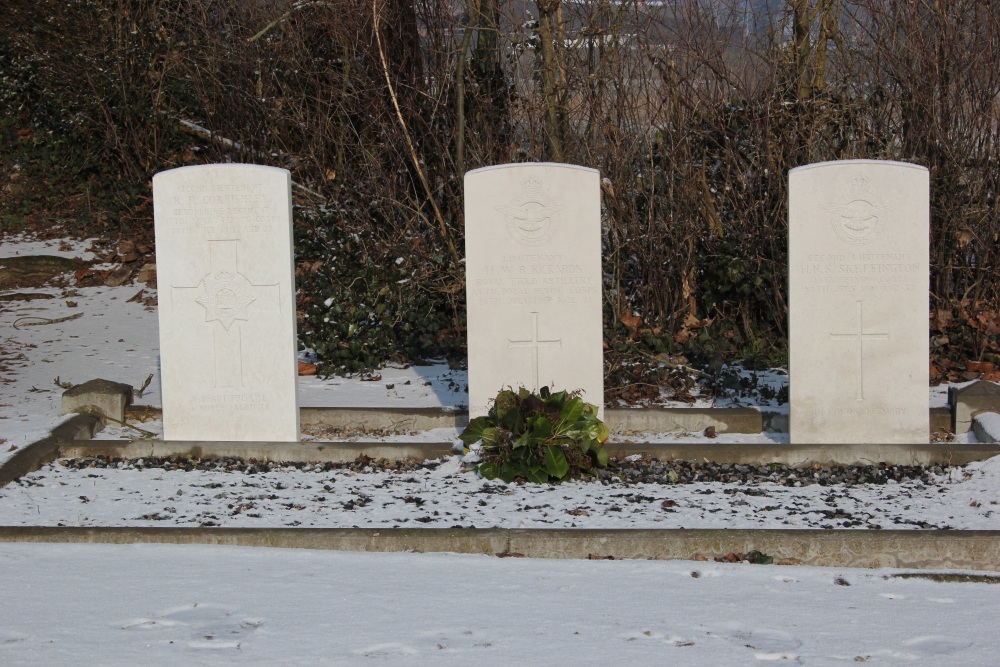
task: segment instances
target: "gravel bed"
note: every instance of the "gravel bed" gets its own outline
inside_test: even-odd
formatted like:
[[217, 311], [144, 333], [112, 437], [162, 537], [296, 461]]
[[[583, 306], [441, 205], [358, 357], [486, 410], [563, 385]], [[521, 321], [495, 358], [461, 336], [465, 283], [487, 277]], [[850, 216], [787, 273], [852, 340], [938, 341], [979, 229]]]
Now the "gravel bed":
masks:
[[236, 459], [201, 460], [186, 458], [121, 460], [98, 457], [58, 460], [0, 490], [0, 525], [69, 526], [177, 526], [371, 528], [414, 527], [449, 528], [811, 528], [1000, 529], [1000, 491], [975, 464], [962, 467], [880, 466], [797, 468], [779, 465], [746, 465], [653, 461], [636, 457], [618, 461], [592, 478], [556, 484], [507, 483], [482, 479], [457, 456], [431, 461], [359, 459], [349, 463], [278, 463]]
[[[790, 487], [839, 485], [848, 487], [860, 484], [880, 484], [918, 481], [928, 485], [953, 468], [945, 466], [843, 466], [798, 468], [784, 465], [720, 464], [709, 462], [671, 461], [663, 462], [644, 458], [630, 457], [613, 461], [609, 467], [597, 470], [596, 477], [581, 481], [630, 486], [641, 484], [667, 485], [712, 482], [727, 484], [754, 484], [771, 483]], [[165, 470], [226, 472], [251, 475], [279, 469], [294, 469], [302, 471], [325, 472], [339, 470], [360, 473], [434, 470], [442, 464], [440, 460], [421, 461], [414, 459], [375, 459], [364, 457], [345, 463], [281, 463], [233, 458], [205, 459], [150, 457], [132, 460], [98, 456], [59, 460], [59, 465], [67, 469], [78, 470], [90, 468], [137, 469], [159, 468]]]

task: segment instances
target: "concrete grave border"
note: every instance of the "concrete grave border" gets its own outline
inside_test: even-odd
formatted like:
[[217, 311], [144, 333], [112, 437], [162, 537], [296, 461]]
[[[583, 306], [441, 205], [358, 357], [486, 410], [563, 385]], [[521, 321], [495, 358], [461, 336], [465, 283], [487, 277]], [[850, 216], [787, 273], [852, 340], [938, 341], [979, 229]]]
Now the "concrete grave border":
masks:
[[[0, 542], [99, 543], [117, 544], [162, 543], [322, 549], [364, 552], [447, 552], [535, 558], [659, 559], [711, 560], [735, 553], [745, 554], [755, 550], [771, 556], [779, 564], [837, 567], [981, 570], [1000, 572], [1000, 531], [749, 529], [424, 529], [108, 527], [46, 527], [0, 526]], [[0, 466], [0, 485], [4, 485], [62, 456], [112, 455], [127, 458], [146, 456], [238, 457], [283, 461], [350, 461], [363, 454], [376, 458], [436, 458], [454, 452], [452, 443], [374, 443], [352, 442], [276, 443], [181, 442], [92, 440], [103, 424], [98, 416], [79, 414], [58, 425], [48, 437], [25, 447]], [[670, 445], [641, 443], [612, 447], [614, 456], [642, 453], [655, 458], [698, 460], [709, 457], [718, 462], [741, 463], [771, 461], [795, 465], [826, 464], [851, 459], [860, 463], [959, 464], [1000, 455], [1000, 445], [869, 445], [850, 448], [840, 445]], [[461, 414], [439, 410], [377, 411], [396, 421], [431, 428], [461, 419]], [[346, 411], [339, 416], [362, 421], [368, 411]], [[992, 420], [984, 429], [1000, 421], [995, 413], [988, 413]], [[336, 412], [321, 411], [328, 421]], [[423, 425], [427, 418], [434, 426]]]
[[315, 549], [362, 552], [441, 552], [536, 558], [575, 559], [710, 560], [732, 554], [746, 554], [755, 550], [772, 557], [777, 564], [832, 567], [938, 569], [1000, 571], [1000, 531], [815, 530], [809, 529], [774, 530], [754, 529], [490, 529], [460, 528], [332, 529], [312, 528], [174, 528], [118, 527], [98, 528], [0, 527], [0, 542], [100, 543], [109, 544], [160, 543]]
[[[439, 458], [455, 452], [455, 442], [366, 442], [362, 441], [246, 442], [134, 440], [96, 440], [92, 438], [105, 424], [99, 415], [77, 414], [55, 427], [47, 437], [24, 447], [0, 465], [0, 487], [61, 457], [108, 456], [127, 458], [154, 457], [237, 458], [290, 462], [350, 462], [363, 455], [373, 458]], [[642, 443], [640, 433], [636, 433], [637, 442], [613, 443], [607, 447], [613, 457], [640, 455], [667, 460], [711, 460], [717, 463], [747, 464], [767, 462], [800, 467], [814, 465], [960, 465], [1000, 455], [1000, 420], [995, 413], [983, 413], [975, 417], [974, 426], [979, 438], [993, 444], [922, 443], [873, 445], [822, 445], [694, 443]], [[417, 430], [462, 426], [468, 421], [465, 413], [442, 409], [418, 409], [300, 408], [302, 425]], [[716, 424], [720, 433], [759, 433], [762, 429], [751, 430], [748, 425], [763, 424], [761, 413], [753, 409], [701, 409], [684, 416], [690, 409], [649, 410], [643, 421], [648, 433], [658, 426], [676, 427], [687, 419], [691, 432]], [[628, 423], [620, 414], [639, 411], [608, 409], [605, 419], [613, 431]], [[950, 418], [939, 409], [932, 409], [932, 424]], [[142, 406], [133, 406], [132, 412], [157, 412]]]

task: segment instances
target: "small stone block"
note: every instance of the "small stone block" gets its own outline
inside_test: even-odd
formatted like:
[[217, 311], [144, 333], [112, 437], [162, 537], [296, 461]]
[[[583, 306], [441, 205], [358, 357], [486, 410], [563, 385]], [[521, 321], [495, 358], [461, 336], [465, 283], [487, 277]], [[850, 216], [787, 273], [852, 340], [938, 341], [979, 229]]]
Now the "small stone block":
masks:
[[966, 386], [949, 388], [949, 404], [952, 409], [952, 421], [953, 433], [958, 434], [967, 432], [973, 429], [973, 417], [982, 412], [1000, 412], [1000, 385], [988, 381], [978, 380]]
[[147, 263], [142, 266], [137, 274], [136, 281], [140, 283], [149, 285], [151, 287], [155, 287], [156, 275], [156, 263]]
[[83, 413], [90, 413], [95, 414], [118, 421], [124, 421], [124, 415], [126, 407], [132, 404], [133, 389], [130, 385], [103, 379], [96, 379], [74, 386], [62, 393], [62, 414]]

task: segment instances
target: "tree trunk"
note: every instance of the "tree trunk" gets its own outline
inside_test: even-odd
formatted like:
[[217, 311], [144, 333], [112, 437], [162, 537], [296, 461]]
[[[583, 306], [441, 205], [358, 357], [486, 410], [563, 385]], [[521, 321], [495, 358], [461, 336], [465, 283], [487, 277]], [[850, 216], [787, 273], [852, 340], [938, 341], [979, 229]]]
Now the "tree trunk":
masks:
[[560, 107], [559, 65], [556, 54], [555, 41], [558, 30], [556, 15], [561, 5], [561, 0], [538, 0], [537, 4], [539, 11], [539, 32], [541, 39], [541, 74], [544, 104], [546, 136], [547, 143], [546, 158], [554, 162], [562, 162], [564, 158], [564, 115]]

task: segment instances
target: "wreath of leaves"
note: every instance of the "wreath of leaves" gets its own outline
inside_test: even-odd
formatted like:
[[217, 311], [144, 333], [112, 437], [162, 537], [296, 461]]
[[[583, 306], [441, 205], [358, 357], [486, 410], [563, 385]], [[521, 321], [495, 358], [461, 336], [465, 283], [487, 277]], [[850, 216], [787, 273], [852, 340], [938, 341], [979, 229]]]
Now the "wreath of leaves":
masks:
[[609, 435], [608, 427], [598, 418], [598, 407], [584, 402], [576, 392], [559, 391], [554, 393], [544, 386], [536, 395], [523, 387], [516, 390], [509, 388], [501, 391], [494, 400], [488, 415], [472, 419], [459, 438], [469, 447], [481, 441], [479, 473], [487, 479], [499, 478], [507, 482], [521, 479], [538, 483], [557, 482], [593, 474], [593, 468], [607, 466], [609, 456], [603, 445]]

